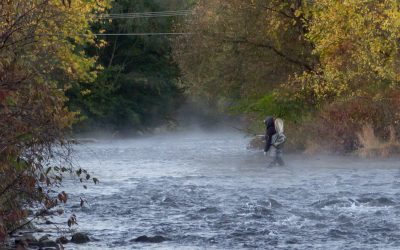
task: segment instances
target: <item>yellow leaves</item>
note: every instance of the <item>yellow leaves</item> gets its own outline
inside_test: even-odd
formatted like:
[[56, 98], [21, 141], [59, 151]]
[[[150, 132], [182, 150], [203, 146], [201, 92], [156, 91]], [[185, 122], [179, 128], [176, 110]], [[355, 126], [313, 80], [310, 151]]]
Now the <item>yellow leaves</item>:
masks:
[[100, 64], [96, 65], [96, 70], [100, 70], [98, 71], [104, 70], [104, 66]]
[[[21, 25], [13, 34], [9, 41], [23, 39], [31, 34], [34, 34], [34, 42], [25, 44], [24, 51], [20, 55], [21, 63], [25, 64], [34, 65], [43, 69], [37, 69], [45, 74], [50, 74], [55, 71], [59, 72], [61, 70], [73, 80], [85, 79], [85, 81], [93, 80], [93, 74], [89, 72], [93, 69], [95, 60], [87, 58], [82, 48], [88, 44], [97, 44], [96, 39], [90, 29], [91, 16], [95, 15], [109, 6], [110, 1], [78, 0], [74, 0], [70, 7], [65, 5], [59, 0], [51, 0], [39, 5], [43, 1], [29, 0], [16, 0], [2, 6], [0, 13], [0, 17], [10, 17], [5, 19], [0, 18], [0, 33], [8, 28], [6, 19], [12, 24], [19, 21], [18, 16], [24, 16], [26, 19], [20, 19]], [[11, 47], [7, 50], [1, 50], [2, 62], [13, 61], [12, 57], [14, 53], [8, 53], [21, 48], [19, 48], [17, 43], [15, 47]], [[105, 47], [105, 41], [99, 42], [99, 47]]]
[[310, 31], [307, 37], [315, 46], [313, 53], [320, 57], [321, 67], [324, 69], [323, 74], [326, 83], [338, 85], [333, 88], [325, 86], [322, 88], [316, 88], [316, 92], [319, 93], [335, 89], [339, 94], [347, 91], [348, 88], [355, 90], [358, 88], [366, 88], [370, 85], [382, 81], [394, 82], [397, 79], [395, 58], [398, 58], [398, 40], [400, 32], [400, 13], [396, 1], [385, 1], [381, 3], [377, 1], [368, 1], [356, 0], [340, 1], [322, 0], [315, 3], [314, 10], [313, 20], [310, 26]]
[[96, 45], [97, 48], [103, 48], [107, 45], [107, 41], [106, 41], [102, 39], [98, 41]]
[[296, 9], [294, 13], [295, 17], [300, 17], [303, 13], [303, 11], [299, 9]]
[[91, 94], [91, 90], [87, 89], [85, 89], [80, 92], [82, 96], [86, 96]]

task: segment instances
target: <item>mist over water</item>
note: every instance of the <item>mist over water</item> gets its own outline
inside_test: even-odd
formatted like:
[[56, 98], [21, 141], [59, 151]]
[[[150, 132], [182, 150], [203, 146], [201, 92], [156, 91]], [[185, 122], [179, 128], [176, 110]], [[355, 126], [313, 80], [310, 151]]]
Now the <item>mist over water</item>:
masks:
[[[67, 203], [66, 214], [76, 213], [78, 220], [78, 231], [88, 232], [93, 241], [83, 245], [66, 244], [66, 249], [246, 249], [254, 248], [267, 249], [400, 249], [400, 178], [399, 163], [395, 160], [363, 160], [347, 157], [320, 157], [308, 158], [298, 155], [285, 155], [287, 166], [269, 168], [266, 157], [260, 152], [246, 149], [249, 139], [245, 135], [232, 131], [201, 132], [197, 131], [122, 140], [101, 140], [95, 143], [76, 146], [78, 163], [101, 180], [99, 185], [90, 185], [88, 189], [78, 188], [77, 182], [68, 179], [63, 188], [73, 197], [84, 196], [90, 205], [80, 208], [78, 198]], [[131, 242], [140, 235], [161, 235], [171, 240], [155, 244]]]

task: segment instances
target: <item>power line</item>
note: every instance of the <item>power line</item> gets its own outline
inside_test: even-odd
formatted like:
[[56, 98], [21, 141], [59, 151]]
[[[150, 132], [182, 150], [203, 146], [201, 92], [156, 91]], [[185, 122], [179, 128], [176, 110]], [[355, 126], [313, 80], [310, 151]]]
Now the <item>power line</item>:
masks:
[[152, 15], [130, 16], [105, 16], [97, 17], [97, 19], [130, 19], [147, 18], [166, 17], [182, 16], [186, 16], [190, 14], [172, 14], [170, 15]]
[[100, 36], [149, 36], [166, 35], [190, 35], [195, 33], [102, 33], [104, 34], [100, 33], [99, 34], [95, 34], [93, 35]]
[[192, 11], [190, 10], [179, 10], [175, 11], [170, 11], [152, 12], [143, 12], [125, 13], [110, 13], [102, 14], [103, 15], [110, 16], [117, 15], [115, 16], [122, 15], [150, 15], [167, 14], [185, 13], [192, 13]]
[[[192, 14], [192, 10], [178, 10], [174, 11], [169, 11], [151, 12], [147, 12], [125, 13], [117, 13], [105, 14], [97, 16], [98, 19], [126, 19], [143, 18], [160, 17], [179, 16], [183, 16]], [[189, 35], [194, 33], [171, 33], [173, 32], [168, 33], [166, 32], [162, 33], [150, 32], [144, 33], [99, 33], [93, 35], [100, 36], [158, 36], [163, 35], [161, 36], [176, 35]]]
[[98, 19], [108, 19], [137, 18], [143, 18], [158, 17], [179, 16], [183, 16], [192, 14], [192, 11], [188, 10], [180, 10], [178, 11], [172, 11], [152, 12], [131, 13], [123, 13], [105, 14], [97, 16]]

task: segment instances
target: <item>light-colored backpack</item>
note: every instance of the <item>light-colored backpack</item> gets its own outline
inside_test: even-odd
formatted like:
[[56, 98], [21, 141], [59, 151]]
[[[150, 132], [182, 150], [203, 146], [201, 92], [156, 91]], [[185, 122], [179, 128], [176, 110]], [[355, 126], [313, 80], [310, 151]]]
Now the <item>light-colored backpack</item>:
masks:
[[286, 140], [286, 136], [284, 134], [284, 123], [282, 119], [278, 118], [276, 119], [275, 120], [275, 125], [276, 135], [275, 133], [272, 137], [271, 143], [275, 148], [279, 148], [283, 145]]

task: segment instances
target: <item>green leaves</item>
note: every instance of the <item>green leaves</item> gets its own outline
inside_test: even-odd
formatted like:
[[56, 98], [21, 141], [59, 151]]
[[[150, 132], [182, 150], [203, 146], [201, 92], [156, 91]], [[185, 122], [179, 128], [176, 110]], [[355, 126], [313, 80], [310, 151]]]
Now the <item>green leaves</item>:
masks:
[[[104, 69], [100, 72], [94, 83], [84, 83], [73, 87], [68, 91], [69, 107], [74, 110], [79, 110], [81, 114], [87, 118], [74, 127], [83, 130], [89, 130], [93, 127], [118, 131], [131, 130], [142, 130], [164, 123], [167, 117], [171, 115], [183, 101], [182, 91], [178, 85], [179, 70], [171, 55], [171, 42], [168, 36], [107, 36], [103, 38], [108, 44], [101, 49], [87, 48], [88, 52], [95, 53]], [[183, 17], [171, 18], [163, 17], [159, 18], [139, 19], [116, 19], [109, 23], [100, 23], [93, 25], [94, 30], [102, 30], [107, 33], [173, 32], [173, 22], [178, 22]], [[111, 13], [160, 11], [164, 10], [184, 9], [189, 5], [186, 0], [170, 1], [141, 0], [137, 1], [114, 1]]]
[[25, 160], [20, 158], [21, 157], [10, 157], [9, 160], [9, 162], [16, 170], [21, 171], [28, 169], [30, 166]]

